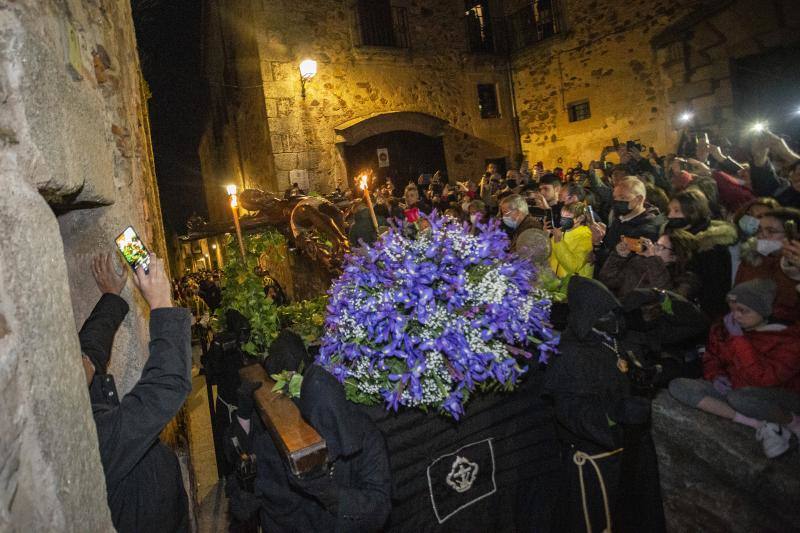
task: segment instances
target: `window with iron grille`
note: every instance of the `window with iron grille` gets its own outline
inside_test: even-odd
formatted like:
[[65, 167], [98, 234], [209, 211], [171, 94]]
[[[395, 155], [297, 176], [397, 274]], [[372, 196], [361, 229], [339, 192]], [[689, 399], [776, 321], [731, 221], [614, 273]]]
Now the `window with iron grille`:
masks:
[[508, 22], [509, 45], [512, 50], [517, 50], [536, 43], [558, 34], [562, 31], [561, 19], [560, 0], [529, 0], [524, 7], [509, 15]]
[[478, 101], [481, 118], [496, 118], [500, 116], [500, 113], [497, 98], [497, 90], [495, 84], [478, 84], [477, 89], [478, 97]]
[[568, 112], [569, 122], [574, 122], [587, 119], [591, 117], [589, 101], [585, 100], [586, 101], [576, 102], [568, 105]]
[[409, 47], [407, 10], [403, 7], [397, 6], [392, 6], [390, 0], [358, 0], [357, 7], [358, 22], [362, 46], [392, 47], [405, 48]]

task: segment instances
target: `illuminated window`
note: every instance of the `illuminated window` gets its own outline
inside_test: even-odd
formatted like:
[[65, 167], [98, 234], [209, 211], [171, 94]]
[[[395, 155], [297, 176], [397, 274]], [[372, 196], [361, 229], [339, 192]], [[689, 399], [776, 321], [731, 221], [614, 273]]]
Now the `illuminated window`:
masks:
[[590, 107], [589, 100], [584, 100], [586, 101], [576, 102], [568, 105], [568, 110], [569, 122], [574, 122], [583, 120], [587, 119], [591, 117]]
[[484, 0], [479, 1], [473, 0], [465, 0], [465, 18], [469, 48], [471, 52], [486, 53], [496, 52], [495, 45], [492, 33], [492, 27], [491, 20], [489, 16], [488, 1]]

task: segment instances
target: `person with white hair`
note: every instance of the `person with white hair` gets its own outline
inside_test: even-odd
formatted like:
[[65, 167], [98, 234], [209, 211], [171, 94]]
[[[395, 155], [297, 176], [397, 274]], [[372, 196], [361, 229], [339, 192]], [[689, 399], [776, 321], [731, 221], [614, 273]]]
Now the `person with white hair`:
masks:
[[510, 251], [516, 252], [518, 236], [526, 230], [534, 228], [538, 229], [542, 229], [542, 224], [530, 215], [528, 205], [525, 199], [516, 193], [502, 198], [499, 208], [503, 224], [510, 232]]

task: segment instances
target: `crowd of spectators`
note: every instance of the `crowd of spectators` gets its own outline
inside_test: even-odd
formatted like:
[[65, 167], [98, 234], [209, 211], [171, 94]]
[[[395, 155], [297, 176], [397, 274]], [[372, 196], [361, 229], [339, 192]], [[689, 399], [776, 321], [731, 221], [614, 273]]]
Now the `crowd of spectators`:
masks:
[[[489, 164], [482, 176], [448, 182], [440, 172], [421, 176], [400, 190], [389, 179], [374, 190], [375, 211], [380, 227], [399, 217], [414, 222], [434, 210], [462, 220], [474, 230], [494, 217], [508, 234], [512, 250], [537, 262], [542, 277], [556, 276], [565, 292], [571, 277], [593, 278], [603, 284], [629, 313], [629, 300], [656, 299], [674, 314], [672, 321], [693, 320], [702, 327], [690, 327], [688, 337], [669, 340], [666, 352], [644, 354], [661, 372], [656, 385], [669, 388], [676, 400], [753, 427], [769, 458], [787, 451], [792, 433], [800, 436], [800, 342], [798, 294], [800, 275], [800, 156], [778, 135], [765, 130], [744, 138], [744, 148], [724, 150], [701, 134], [685, 153], [662, 155], [633, 141], [606, 147], [592, 163], [546, 170], [541, 162], [500, 173], [496, 164]], [[380, 231], [374, 228], [365, 205], [355, 205], [350, 235], [352, 246], [374, 242]], [[759, 408], [736, 400], [742, 395], [759, 397]]]

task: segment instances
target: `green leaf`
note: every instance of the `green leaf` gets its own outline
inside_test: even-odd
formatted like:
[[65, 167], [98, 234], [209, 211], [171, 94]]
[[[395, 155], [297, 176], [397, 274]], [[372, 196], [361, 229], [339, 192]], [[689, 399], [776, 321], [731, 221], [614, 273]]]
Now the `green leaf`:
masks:
[[294, 373], [292, 377], [289, 382], [288, 388], [289, 392], [289, 396], [293, 398], [299, 398], [303, 379], [302, 375], [298, 373]]
[[669, 315], [674, 315], [673, 310], [672, 301], [670, 297], [666, 294], [665, 294], [663, 300], [661, 304], [661, 308], [663, 312]]

